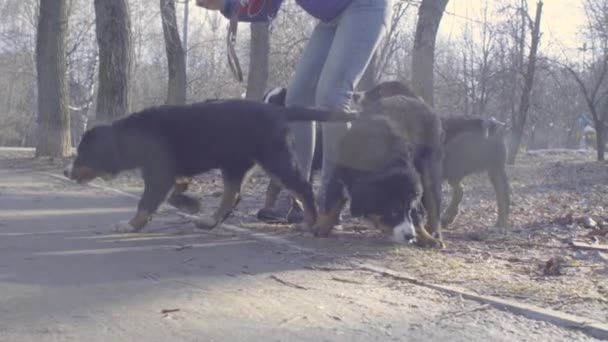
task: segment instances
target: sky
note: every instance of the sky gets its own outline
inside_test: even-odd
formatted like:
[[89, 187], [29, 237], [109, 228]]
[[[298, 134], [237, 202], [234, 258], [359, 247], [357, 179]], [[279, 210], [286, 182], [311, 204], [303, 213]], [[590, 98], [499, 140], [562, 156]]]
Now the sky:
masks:
[[[582, 4], [582, 0], [543, 0], [543, 14], [541, 20], [541, 30], [543, 34], [541, 42], [545, 49], [547, 48], [554, 53], [560, 53], [565, 50], [569, 53], [575, 53], [577, 48], [581, 46], [579, 33], [581, 28], [585, 23], [585, 16]], [[494, 8], [503, 1], [497, 0], [450, 0], [446, 8], [446, 13], [443, 18], [440, 26], [439, 33], [442, 37], [447, 39], [451, 36], [461, 37], [459, 32], [464, 26], [467, 17], [472, 18], [479, 18], [483, 5], [487, 2], [490, 8]], [[534, 18], [536, 5], [536, 0], [528, 0], [530, 16]]]

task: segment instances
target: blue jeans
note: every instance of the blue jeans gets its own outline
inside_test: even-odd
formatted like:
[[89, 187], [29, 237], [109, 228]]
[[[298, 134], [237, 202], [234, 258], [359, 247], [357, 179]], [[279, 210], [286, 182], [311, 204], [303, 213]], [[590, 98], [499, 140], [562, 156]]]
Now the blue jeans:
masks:
[[[286, 105], [313, 106], [330, 109], [348, 110], [352, 93], [362, 76], [387, 28], [391, 9], [390, 0], [353, 0], [340, 17], [331, 22], [318, 22], [296, 67], [295, 74], [288, 87]], [[324, 207], [326, 185], [335, 169], [335, 155], [338, 142], [348, 129], [349, 125], [345, 123], [323, 123], [323, 164], [321, 174], [321, 191], [318, 195], [320, 207]], [[301, 122], [292, 124], [291, 129], [295, 139], [295, 152], [304, 175], [308, 178], [310, 176], [315, 143], [315, 123]]]

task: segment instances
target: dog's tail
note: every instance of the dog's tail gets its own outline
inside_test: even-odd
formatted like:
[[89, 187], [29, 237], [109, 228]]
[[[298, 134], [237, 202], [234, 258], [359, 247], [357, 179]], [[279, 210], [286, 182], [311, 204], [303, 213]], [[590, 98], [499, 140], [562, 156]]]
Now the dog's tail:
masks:
[[347, 122], [356, 120], [359, 115], [355, 112], [337, 111], [294, 106], [292, 107], [283, 108], [287, 121], [312, 121], [335, 122]]
[[494, 119], [451, 117], [446, 118], [441, 118], [442, 125], [445, 135], [445, 140], [446, 142], [463, 133], [470, 133], [479, 134], [486, 138], [495, 134], [503, 128], [504, 124]]

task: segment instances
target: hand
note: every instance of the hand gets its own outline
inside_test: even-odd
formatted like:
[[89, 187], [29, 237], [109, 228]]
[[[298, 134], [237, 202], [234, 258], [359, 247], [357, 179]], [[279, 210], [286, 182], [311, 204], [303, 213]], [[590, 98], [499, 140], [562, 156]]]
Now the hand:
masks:
[[211, 10], [220, 10], [224, 8], [225, 0], [196, 0], [196, 5]]

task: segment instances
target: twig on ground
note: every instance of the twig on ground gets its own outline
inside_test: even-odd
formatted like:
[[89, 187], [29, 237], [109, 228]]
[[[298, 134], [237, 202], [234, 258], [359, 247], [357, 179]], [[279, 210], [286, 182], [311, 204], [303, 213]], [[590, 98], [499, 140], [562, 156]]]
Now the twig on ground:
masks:
[[190, 249], [194, 247], [191, 245], [180, 245], [174, 248], [175, 251], [181, 251], [186, 249]]
[[303, 268], [318, 271], [324, 271], [328, 272], [335, 271], [354, 271], [359, 270], [361, 269], [357, 267], [353, 268], [337, 268], [326, 266], [321, 266], [311, 265], [309, 266], [303, 266]]
[[364, 283], [360, 281], [348, 279], [337, 277], [333, 277], [330, 279], [335, 281], [352, 284], [363, 285]]
[[485, 310], [489, 309], [492, 306], [488, 304], [482, 304], [484, 305], [477, 306], [477, 307], [466, 310], [461, 311], [449, 312], [444, 314], [439, 317], [440, 320], [448, 318], [452, 318], [461, 316], [478, 311]]
[[592, 250], [608, 252], [608, 245], [593, 244], [589, 244], [584, 242], [572, 240], [571, 243], [572, 246], [578, 249], [587, 250]]
[[342, 321], [342, 320], [339, 316], [335, 315], [328, 315], [329, 317], [337, 321]]
[[304, 290], [308, 290], [308, 288], [302, 286], [297, 284], [286, 281], [281, 279], [275, 275], [270, 275], [269, 278], [274, 280], [286, 286], [292, 287], [298, 289]]
[[192, 287], [202, 291], [208, 292], [210, 290], [206, 288], [205, 288], [189, 282], [181, 280], [173, 280], [177, 283], [178, 283]]
[[189, 258], [181, 262], [181, 264], [185, 264], [190, 262], [191, 261], [195, 260], [196, 258], [194, 257], [190, 257], [192, 258]]
[[178, 312], [181, 310], [176, 308], [177, 309], [163, 309], [161, 310], [161, 314], [166, 314], [171, 313]]

